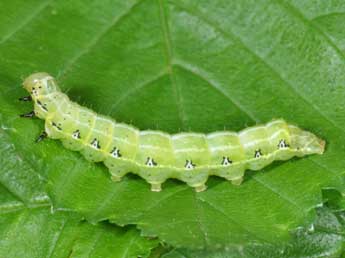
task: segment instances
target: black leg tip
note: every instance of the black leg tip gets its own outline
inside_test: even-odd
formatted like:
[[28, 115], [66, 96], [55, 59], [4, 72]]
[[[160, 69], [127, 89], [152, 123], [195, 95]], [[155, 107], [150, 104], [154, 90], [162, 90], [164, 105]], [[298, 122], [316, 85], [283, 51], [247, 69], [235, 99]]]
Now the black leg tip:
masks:
[[26, 118], [31, 118], [35, 116], [35, 112], [33, 111], [31, 111], [31, 112], [19, 115], [21, 116], [19, 117]]
[[27, 96], [19, 98], [19, 101], [31, 101], [32, 99], [32, 97], [30, 96]]
[[47, 139], [47, 134], [44, 130], [38, 138], [37, 138], [35, 142], [38, 143], [45, 139], [46, 137]]

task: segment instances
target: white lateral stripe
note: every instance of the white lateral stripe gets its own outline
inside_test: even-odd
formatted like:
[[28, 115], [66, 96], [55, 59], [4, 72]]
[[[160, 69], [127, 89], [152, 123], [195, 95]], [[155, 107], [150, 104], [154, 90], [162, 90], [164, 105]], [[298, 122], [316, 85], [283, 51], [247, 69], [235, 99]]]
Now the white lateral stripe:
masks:
[[106, 122], [110, 124], [110, 123], [113, 124], [115, 123], [115, 119], [113, 122], [110, 118], [108, 118], [101, 116], [96, 115], [96, 121]]
[[207, 149], [193, 148], [183, 148], [185, 149], [180, 149], [174, 150], [174, 153], [189, 152], [203, 152], [207, 151]]
[[257, 127], [248, 128], [250, 129], [245, 129], [241, 131], [238, 133], [240, 138], [242, 136], [253, 131], [265, 129], [267, 128], [264, 126], [255, 126]]
[[268, 139], [264, 138], [262, 139], [253, 141], [245, 143], [243, 143], [241, 144], [245, 147], [243, 148], [252, 147], [261, 143], [267, 140]]
[[297, 135], [299, 136], [294, 136], [291, 138], [298, 139], [310, 138], [310, 135]]
[[207, 134], [206, 137], [207, 139], [211, 139], [216, 137], [227, 136], [236, 136], [237, 138], [238, 134], [235, 132], [215, 132], [213, 133]]
[[284, 132], [287, 134], [288, 134], [287, 130], [285, 129], [281, 129], [271, 135], [269, 138], [270, 139], [274, 138], [275, 137], [281, 133]]
[[170, 150], [172, 149], [160, 146], [147, 144], [139, 144], [139, 148], [145, 149], [149, 149], [162, 150]]
[[210, 150], [213, 151], [225, 151], [234, 149], [241, 148], [241, 146], [237, 145], [221, 145], [223, 146], [211, 147], [210, 146]]
[[121, 138], [113, 136], [112, 139], [113, 137], [113, 141], [114, 140], [125, 143], [131, 145], [136, 145], [131, 142], [123, 138]]
[[284, 120], [280, 119], [276, 120], [270, 122], [266, 124], [266, 127], [269, 126], [276, 124], [286, 124], [286, 122]]
[[116, 127], [124, 128], [129, 130], [138, 134], [139, 130], [134, 127], [123, 123], [114, 123], [114, 128], [116, 131]]
[[140, 137], [142, 135], [158, 135], [169, 139], [170, 141], [170, 135], [166, 133], [160, 131], [146, 130], [144, 131], [140, 131], [139, 133]]
[[146, 149], [153, 149], [162, 151], [167, 152], [171, 152], [171, 149], [158, 146], [150, 145], [139, 145], [139, 148]]
[[200, 133], [179, 133], [181, 134], [176, 134], [171, 136], [172, 140], [176, 140], [181, 139], [188, 137], [192, 137], [201, 138], [205, 139], [205, 135]]

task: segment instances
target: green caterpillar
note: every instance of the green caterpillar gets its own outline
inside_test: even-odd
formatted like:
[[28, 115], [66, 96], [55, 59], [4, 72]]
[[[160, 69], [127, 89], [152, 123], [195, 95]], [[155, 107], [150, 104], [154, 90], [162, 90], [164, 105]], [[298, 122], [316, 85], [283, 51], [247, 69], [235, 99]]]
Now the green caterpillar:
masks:
[[311, 154], [322, 154], [326, 143], [309, 132], [302, 130], [279, 119], [271, 122], [242, 130], [238, 133], [221, 131], [208, 134], [192, 133], [181, 133], [172, 135], [159, 131], [141, 131], [129, 125], [116, 122], [110, 118], [96, 113], [69, 100], [67, 96], [61, 92], [53, 77], [45, 73], [35, 73], [25, 79], [23, 86], [31, 95], [20, 100], [34, 100], [34, 111], [21, 116], [28, 117], [36, 116], [45, 120], [45, 132], [40, 136], [39, 140], [47, 136], [53, 139], [60, 139], [66, 148], [81, 152], [87, 160], [94, 162], [104, 162], [111, 174], [114, 181], [118, 181], [129, 172], [137, 174], [150, 183], [152, 191], [160, 191], [162, 183], [169, 178], [175, 178], [185, 182], [197, 191], [202, 191], [206, 189], [205, 183], [210, 175], [214, 175], [222, 177], [237, 185], [241, 183], [246, 169], [255, 170], [261, 169], [275, 160], [286, 160], [296, 156], [300, 157]]

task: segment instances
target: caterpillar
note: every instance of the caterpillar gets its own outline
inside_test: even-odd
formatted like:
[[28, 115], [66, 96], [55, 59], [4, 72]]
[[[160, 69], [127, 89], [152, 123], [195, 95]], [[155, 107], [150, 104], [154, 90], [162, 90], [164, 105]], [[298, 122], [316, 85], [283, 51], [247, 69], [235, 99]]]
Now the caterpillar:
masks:
[[151, 191], [160, 191], [162, 183], [171, 178], [176, 178], [186, 183], [198, 192], [206, 190], [206, 182], [211, 174], [227, 179], [236, 185], [241, 184], [245, 170], [259, 170], [276, 160], [287, 160], [295, 156], [300, 157], [311, 154], [320, 154], [324, 152], [325, 142], [310, 132], [302, 130], [296, 126], [288, 124], [282, 119], [274, 120], [266, 124], [247, 128], [237, 133], [235, 132], [222, 131], [206, 134], [186, 132], [172, 135], [161, 131], [146, 130], [141, 131], [130, 125], [116, 122], [110, 118], [96, 113], [69, 100], [68, 96], [61, 92], [54, 78], [46, 73], [35, 73], [26, 78], [23, 83], [23, 87], [31, 94], [19, 100], [34, 102], [34, 111], [21, 115], [23, 117], [37, 117], [45, 120], [45, 130], [36, 141], [49, 137], [53, 139], [60, 139], [65, 147], [71, 150], [80, 151], [87, 160], [94, 162], [103, 162], [110, 172], [112, 180], [118, 181], [129, 172], [136, 174], [145, 179], [151, 186]]

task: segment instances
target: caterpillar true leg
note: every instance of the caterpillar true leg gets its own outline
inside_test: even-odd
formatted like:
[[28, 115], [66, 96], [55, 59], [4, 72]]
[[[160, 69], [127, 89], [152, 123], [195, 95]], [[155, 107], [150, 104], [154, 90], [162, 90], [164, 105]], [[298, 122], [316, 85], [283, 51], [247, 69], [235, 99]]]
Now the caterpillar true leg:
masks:
[[30, 96], [26, 96], [19, 98], [19, 101], [32, 101], [32, 97], [29, 95]]
[[21, 114], [20, 117], [27, 118], [31, 118], [35, 117], [35, 112], [33, 111], [23, 114]]
[[35, 142], [37, 143], [43, 140], [48, 136], [46, 132], [44, 131], [43, 131], [36, 140]]

